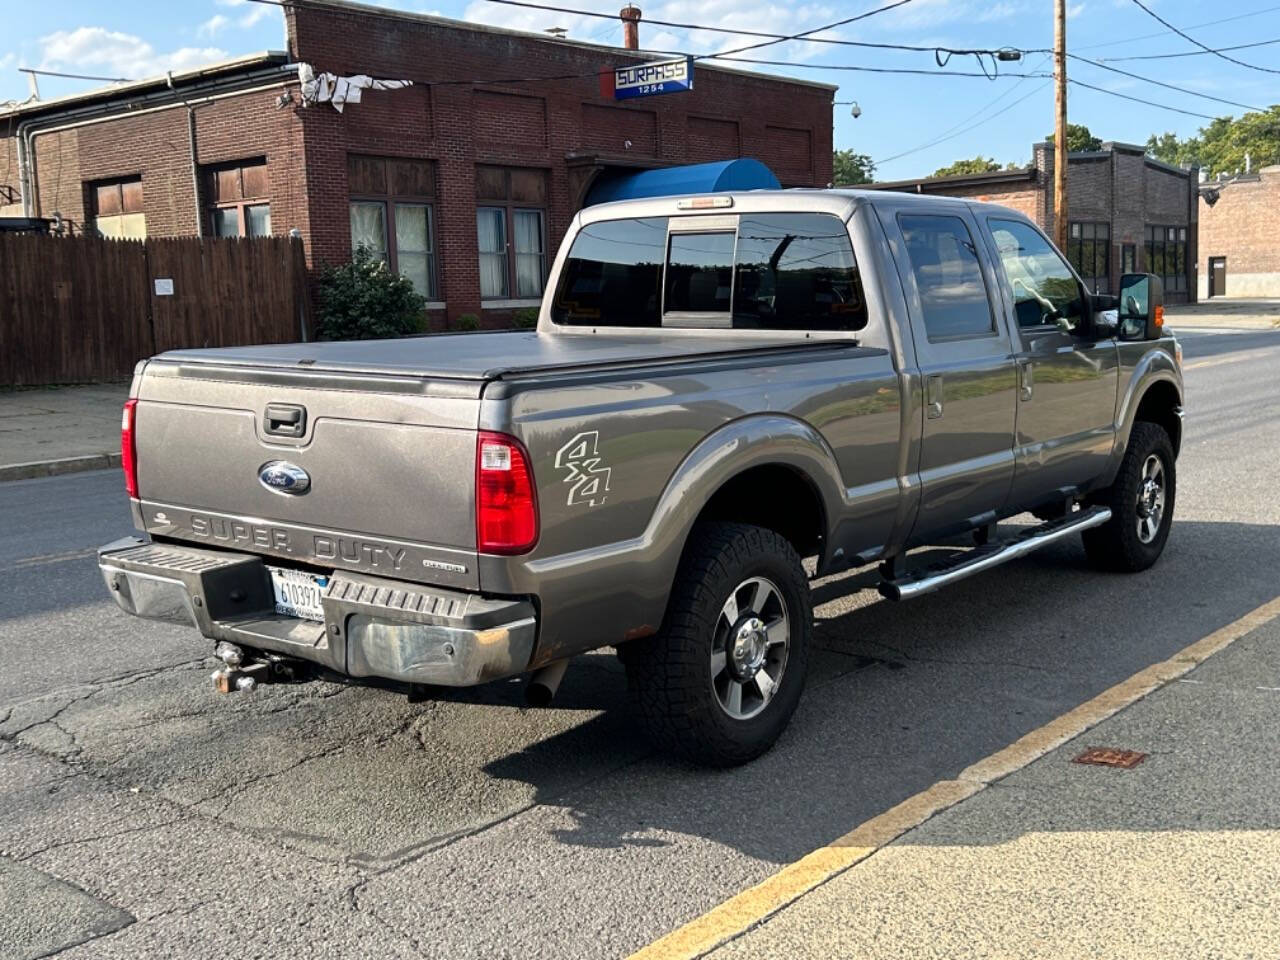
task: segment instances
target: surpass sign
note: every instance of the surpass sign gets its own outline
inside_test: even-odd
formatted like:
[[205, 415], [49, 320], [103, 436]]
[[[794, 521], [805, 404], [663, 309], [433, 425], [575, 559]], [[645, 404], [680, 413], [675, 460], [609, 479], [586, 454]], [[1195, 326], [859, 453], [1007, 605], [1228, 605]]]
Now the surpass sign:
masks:
[[693, 68], [692, 57], [614, 68], [613, 73], [615, 100], [686, 91], [693, 89]]

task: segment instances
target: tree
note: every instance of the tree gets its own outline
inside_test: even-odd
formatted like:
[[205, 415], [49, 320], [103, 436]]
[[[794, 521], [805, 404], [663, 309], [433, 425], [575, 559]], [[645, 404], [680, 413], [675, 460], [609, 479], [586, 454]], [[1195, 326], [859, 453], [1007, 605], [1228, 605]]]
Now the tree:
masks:
[[1219, 117], [1198, 131], [1198, 135], [1181, 140], [1173, 132], [1149, 137], [1146, 145], [1148, 154], [1156, 159], [1181, 166], [1200, 165], [1211, 178], [1221, 173], [1231, 174], [1245, 170], [1247, 154], [1250, 169], [1280, 162], [1280, 105], [1273, 105], [1264, 111], [1248, 112], [1237, 118]]
[[977, 174], [1001, 170], [1001, 165], [993, 159], [979, 155], [973, 158], [958, 160], [947, 166], [936, 169], [931, 176], [938, 177], [971, 174]]
[[[1082, 124], [1075, 124], [1067, 123], [1067, 148], [1069, 152], [1097, 151], [1101, 149], [1102, 143], [1101, 139], [1092, 135], [1088, 127]], [[1051, 144], [1055, 142], [1055, 134], [1050, 132], [1045, 139]]]
[[1151, 134], [1146, 143], [1146, 154], [1156, 160], [1178, 166], [1186, 166], [1199, 163], [1200, 143], [1199, 138], [1191, 137], [1181, 141], [1174, 132], [1166, 132], [1159, 135]]
[[850, 186], [872, 182], [875, 170], [875, 165], [869, 155], [856, 153], [851, 149], [833, 151], [833, 165], [834, 171], [833, 182], [835, 186]]

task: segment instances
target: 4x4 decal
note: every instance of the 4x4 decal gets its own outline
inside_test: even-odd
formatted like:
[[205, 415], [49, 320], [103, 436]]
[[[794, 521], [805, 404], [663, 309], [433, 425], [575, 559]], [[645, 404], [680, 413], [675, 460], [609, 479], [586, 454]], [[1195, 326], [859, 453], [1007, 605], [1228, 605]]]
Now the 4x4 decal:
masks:
[[598, 452], [598, 430], [577, 434], [557, 451], [555, 466], [568, 472], [562, 481], [571, 485], [567, 498], [567, 505], [572, 506], [584, 503], [591, 507], [603, 503], [609, 488], [611, 469], [602, 465], [602, 459]]

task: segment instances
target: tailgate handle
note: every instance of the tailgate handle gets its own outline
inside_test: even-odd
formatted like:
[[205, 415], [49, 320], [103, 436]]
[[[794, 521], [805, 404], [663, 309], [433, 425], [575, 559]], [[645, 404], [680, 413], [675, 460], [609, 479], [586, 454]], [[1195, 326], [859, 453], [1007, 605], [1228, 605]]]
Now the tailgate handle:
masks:
[[269, 435], [295, 438], [304, 436], [306, 422], [306, 409], [300, 405], [286, 404], [269, 404], [266, 408], [264, 415], [264, 432]]

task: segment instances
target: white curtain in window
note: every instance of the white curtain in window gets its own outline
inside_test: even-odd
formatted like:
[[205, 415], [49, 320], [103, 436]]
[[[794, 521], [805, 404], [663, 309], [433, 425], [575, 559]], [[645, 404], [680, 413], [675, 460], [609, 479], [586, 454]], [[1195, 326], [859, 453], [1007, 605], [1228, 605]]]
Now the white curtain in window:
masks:
[[542, 215], [540, 211], [516, 210], [514, 214], [516, 261], [516, 276], [517, 297], [536, 297], [543, 293], [543, 262]]
[[479, 267], [482, 298], [502, 298], [508, 296], [505, 230], [505, 210], [498, 208], [478, 208], [477, 213], [477, 229], [479, 252]]
[[271, 236], [271, 220], [269, 204], [258, 204], [246, 207], [247, 227], [247, 235], [251, 237]]
[[350, 206], [350, 222], [353, 253], [361, 247], [365, 247], [375, 259], [386, 261], [385, 209], [383, 203], [353, 202]]
[[395, 208], [396, 258], [399, 273], [412, 281], [417, 292], [429, 298], [433, 296], [430, 272], [429, 253], [431, 248], [428, 209], [425, 205], [397, 204]]
[[213, 218], [214, 236], [219, 237], [239, 237], [239, 212], [237, 208], [219, 208], [214, 210]]

